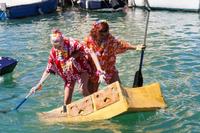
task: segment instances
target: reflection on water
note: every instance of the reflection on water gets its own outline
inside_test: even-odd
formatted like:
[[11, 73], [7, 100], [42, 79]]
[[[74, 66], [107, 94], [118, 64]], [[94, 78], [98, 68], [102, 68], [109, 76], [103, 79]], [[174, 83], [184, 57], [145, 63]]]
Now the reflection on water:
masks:
[[[51, 76], [43, 86], [43, 90], [30, 97], [24, 105], [20, 108], [19, 112], [11, 112], [7, 114], [0, 114], [0, 131], [9, 132], [27, 132], [31, 133], [40, 132], [47, 132], [49, 133], [57, 131], [61, 133], [64, 132], [128, 132], [198, 132], [200, 128], [199, 122], [200, 116], [199, 112], [200, 108], [199, 88], [200, 84], [200, 54], [199, 50], [200, 30], [199, 15], [194, 13], [159, 11], [152, 11], [150, 15], [147, 42], [147, 46], [144, 56], [144, 63], [142, 71], [145, 85], [154, 82], [159, 82], [165, 99], [168, 106], [167, 110], [158, 110], [154, 112], [148, 112], [132, 113], [124, 115], [108, 120], [98, 122], [80, 123], [69, 124], [65, 123], [60, 123], [50, 126], [40, 122], [37, 117], [36, 113], [53, 109], [62, 105], [63, 95], [63, 80], [56, 76]], [[51, 46], [49, 40], [49, 35], [53, 27], [57, 27], [61, 29], [65, 35], [82, 40], [89, 32], [94, 21], [98, 19], [106, 19], [110, 25], [110, 30], [113, 35], [134, 44], [143, 43], [146, 15], [146, 11], [139, 9], [128, 9], [124, 12], [103, 13], [80, 11], [76, 9], [69, 9], [64, 12], [29, 18], [13, 20], [8, 20], [0, 23], [0, 56], [7, 56], [12, 57], [18, 60], [18, 65], [10, 76], [0, 77], [0, 99], [7, 99], [1, 102], [0, 109], [14, 108], [26, 95], [30, 88], [36, 84], [41, 76], [46, 64]], [[132, 86], [134, 75], [138, 68], [139, 64], [140, 52], [133, 51], [129, 51], [118, 56], [117, 61], [117, 66], [123, 86], [129, 87]], [[76, 87], [74, 100], [82, 97]], [[12, 98], [13, 95], [18, 98]]]
[[70, 129], [78, 132], [98, 132], [98, 133], [106, 131], [109, 132], [117, 133], [121, 133], [121, 131], [119, 131], [123, 128], [122, 125], [115, 123], [114, 123], [109, 120], [104, 120], [106, 121], [89, 122], [85, 123], [73, 124], [65, 124], [63, 125]]
[[[57, 123], [56, 125], [56, 129], [53, 130], [63, 132], [67, 131], [82, 132], [92, 132], [96, 133], [107, 132], [116, 133], [133, 132], [140, 132], [145, 129], [143, 127], [140, 129], [137, 128], [138, 124], [142, 126], [142, 122], [143, 123], [151, 118], [152, 120], [153, 116], [154, 118], [155, 112], [146, 112], [144, 113], [129, 113], [121, 115], [109, 120], [105, 120], [89, 122], [73, 123]], [[44, 126], [44, 123], [42, 124], [44, 127], [42, 128], [46, 128], [53, 125], [46, 125]], [[130, 129], [131, 126], [131, 131]]]
[[0, 83], [3, 83], [4, 82], [4, 78], [2, 77], [0, 77]]
[[13, 87], [17, 84], [15, 84], [15, 79], [13, 78], [13, 74], [11, 73], [6, 73], [8, 74], [1, 75], [0, 78], [0, 84], [3, 85], [11, 87]]

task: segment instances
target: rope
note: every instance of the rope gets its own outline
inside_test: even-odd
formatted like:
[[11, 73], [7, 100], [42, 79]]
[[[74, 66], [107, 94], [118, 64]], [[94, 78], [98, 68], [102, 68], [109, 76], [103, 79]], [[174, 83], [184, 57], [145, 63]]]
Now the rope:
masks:
[[199, 7], [198, 11], [200, 14], [200, 0], [199, 1]]
[[150, 11], [151, 9], [150, 5], [148, 1], [149, 0], [145, 0], [144, 6]]
[[133, 0], [133, 2], [136, 8], [136, 4], [135, 0]]

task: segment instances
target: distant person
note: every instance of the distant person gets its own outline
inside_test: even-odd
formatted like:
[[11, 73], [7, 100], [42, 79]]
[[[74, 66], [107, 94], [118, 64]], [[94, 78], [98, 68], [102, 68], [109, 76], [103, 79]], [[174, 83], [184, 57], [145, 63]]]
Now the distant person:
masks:
[[[105, 73], [105, 80], [107, 84], [110, 84], [116, 81], [120, 81], [119, 75], [115, 65], [116, 65], [116, 58], [117, 54], [123, 53], [128, 50], [140, 50], [145, 48], [145, 46], [143, 45], [132, 45], [126, 41], [120, 40], [111, 35], [109, 31], [109, 27], [108, 23], [104, 20], [99, 20], [94, 23], [90, 32], [89, 36], [85, 37], [84, 42], [87, 47], [93, 50], [96, 54], [100, 63], [102, 69]], [[93, 73], [92, 71], [93, 76], [90, 77], [88, 86], [88, 90], [92, 93], [96, 92], [98, 90], [99, 82], [98, 84], [99, 76], [97, 75], [101, 74], [102, 71], [100, 71], [96, 70], [94, 62], [93, 62], [90, 57], [89, 61], [92, 67]]]
[[[42, 88], [42, 84], [50, 74], [50, 73], [57, 74], [63, 79], [65, 83], [64, 86], [64, 101], [63, 112], [66, 112], [66, 105], [70, 103], [71, 103], [73, 93], [76, 80], [80, 83], [80, 89], [84, 97], [90, 94], [87, 87], [88, 86], [88, 82], [89, 76], [91, 72], [91, 67], [86, 58], [88, 56], [93, 59], [94, 62], [96, 66], [96, 70], [97, 70], [103, 73], [101, 69], [97, 58], [93, 51], [89, 49], [77, 41], [72, 38], [68, 38], [64, 37], [62, 33], [57, 29], [52, 32], [50, 39], [52, 46], [49, 57], [47, 66], [38, 84], [31, 89], [30, 91], [34, 94], [36, 90], [41, 90]], [[104, 75], [100, 75], [101, 80], [103, 76]]]

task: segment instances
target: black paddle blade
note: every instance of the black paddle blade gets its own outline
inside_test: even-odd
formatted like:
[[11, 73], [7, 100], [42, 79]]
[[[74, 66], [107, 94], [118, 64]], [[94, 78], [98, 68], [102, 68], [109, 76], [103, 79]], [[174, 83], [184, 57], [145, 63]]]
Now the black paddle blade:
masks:
[[133, 87], [139, 87], [143, 86], [143, 81], [142, 72], [141, 71], [137, 71], [135, 74], [134, 80]]

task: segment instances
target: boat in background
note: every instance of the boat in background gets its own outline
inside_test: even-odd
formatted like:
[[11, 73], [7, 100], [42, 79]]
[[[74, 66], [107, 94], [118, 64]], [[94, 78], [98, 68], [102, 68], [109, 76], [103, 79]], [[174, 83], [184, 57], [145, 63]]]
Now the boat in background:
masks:
[[159, 9], [176, 10], [193, 11], [200, 11], [200, 1], [198, 0], [128, 0], [128, 6], [131, 7], [142, 7], [146, 6], [150, 8], [151, 9]]
[[[75, 101], [70, 104], [67, 105], [67, 112], [63, 114], [63, 108], [61, 107], [51, 110], [52, 111], [38, 113], [39, 117], [39, 119], [43, 122], [49, 123], [50, 124], [54, 124], [60, 122], [68, 122], [66, 123], [78, 122], [95, 121], [109, 119], [129, 112], [154, 111], [158, 109], [166, 108], [167, 106], [162, 95], [161, 89], [159, 83], [153, 83], [142, 87], [130, 88], [123, 87], [118, 83], [120, 82], [115, 82], [98, 91], [94, 93], [79, 100]], [[135, 115], [134, 112], [133, 115]]]
[[8, 73], [12, 72], [17, 64], [18, 63], [17, 60], [13, 59], [9, 57], [0, 57], [0, 76], [5, 74]]
[[102, 9], [106, 10], [104, 9], [112, 10], [116, 10], [120, 8], [123, 8], [125, 5], [125, 0], [79, 0], [78, 3], [78, 4], [82, 9], [91, 10], [98, 10]]
[[4, 20], [9, 18], [10, 19], [21, 18], [26, 17], [39, 15], [48, 13], [56, 11], [58, 3], [57, 0], [1, 0], [0, 3], [0, 20]]

